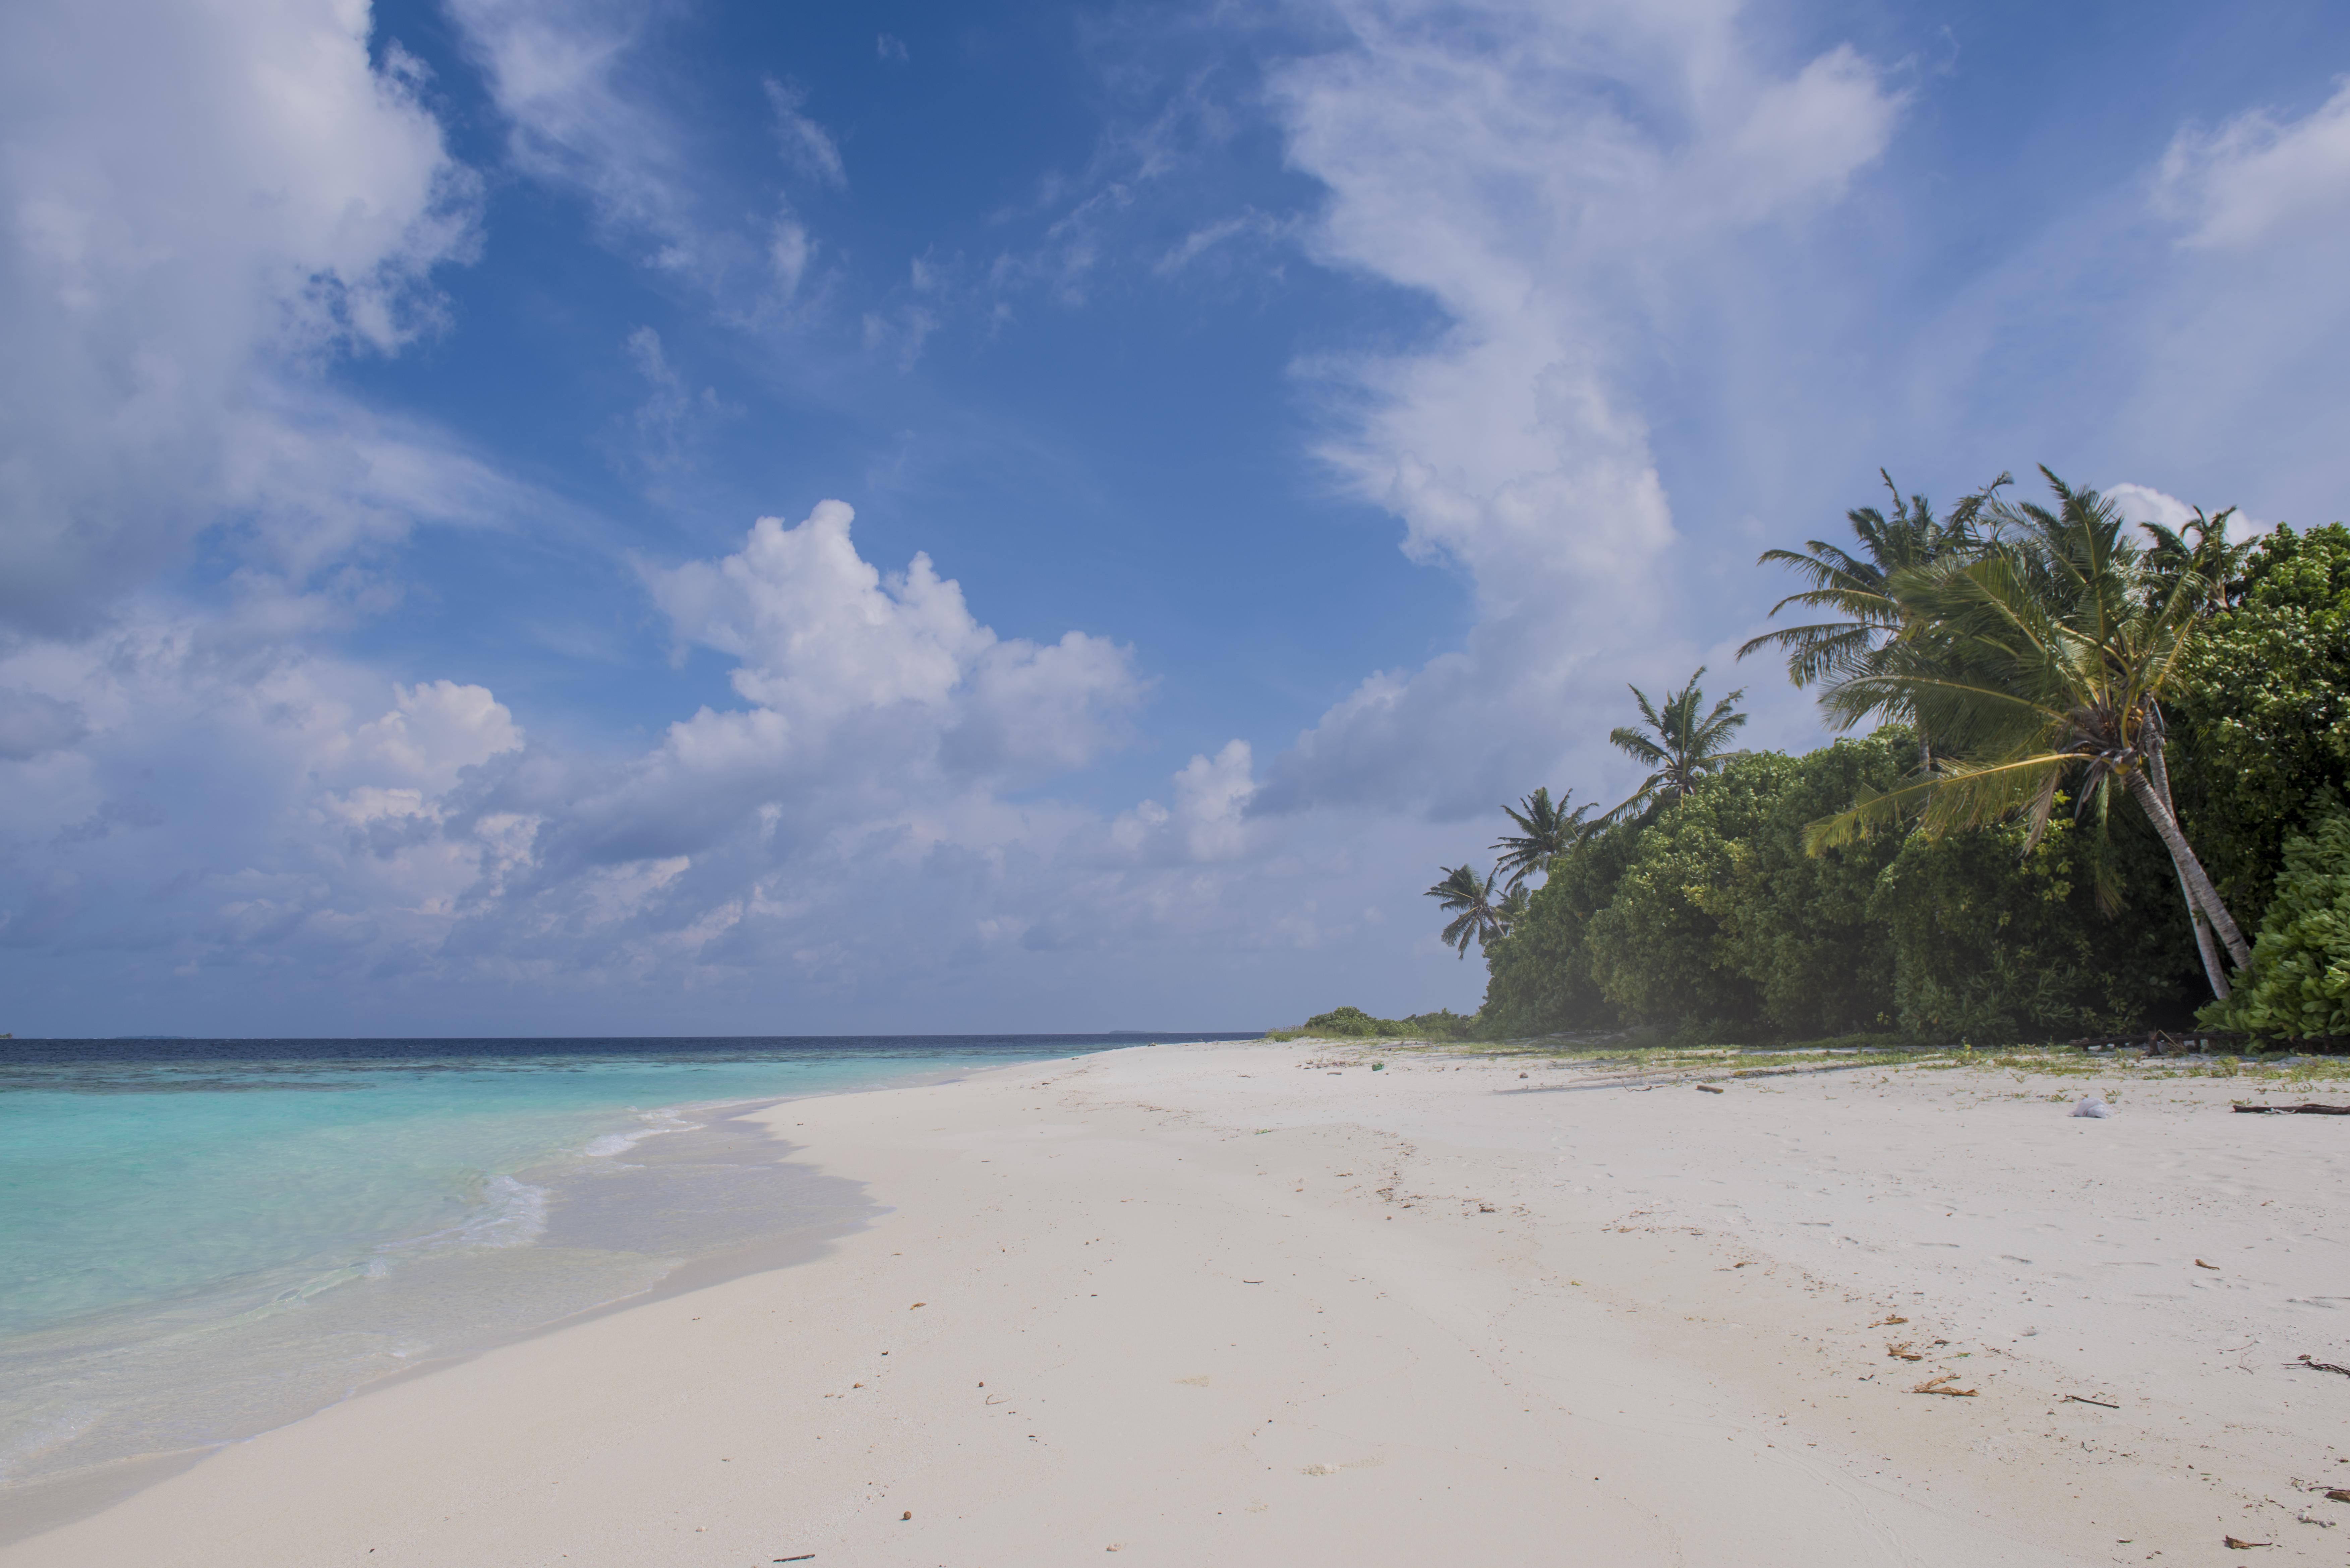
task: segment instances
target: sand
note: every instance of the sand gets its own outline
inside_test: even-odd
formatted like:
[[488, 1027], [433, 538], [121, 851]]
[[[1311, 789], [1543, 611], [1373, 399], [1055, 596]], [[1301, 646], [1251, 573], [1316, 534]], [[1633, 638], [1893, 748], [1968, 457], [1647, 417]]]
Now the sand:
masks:
[[[603, 1315], [367, 1395], [213, 1456], [94, 1516], [0, 1551], [0, 1568], [144, 1564], [719, 1565], [1169, 1563], [1877, 1565], [2344, 1561], [2350, 1510], [2350, 1382], [2296, 1359], [2350, 1363], [2350, 1263], [2340, 1222], [2350, 1118], [2233, 1116], [2225, 1082], [2112, 1075], [2110, 1120], [2067, 1117], [2084, 1081], [1912, 1069], [1631, 1086], [1568, 1068], [1417, 1055], [1372, 1073], [1360, 1051], [1305, 1043], [1147, 1047], [927, 1086], [787, 1103], [766, 1114], [795, 1158], [860, 1181], [890, 1213], [815, 1260]], [[1966, 1398], [1910, 1392], [1937, 1377]]]

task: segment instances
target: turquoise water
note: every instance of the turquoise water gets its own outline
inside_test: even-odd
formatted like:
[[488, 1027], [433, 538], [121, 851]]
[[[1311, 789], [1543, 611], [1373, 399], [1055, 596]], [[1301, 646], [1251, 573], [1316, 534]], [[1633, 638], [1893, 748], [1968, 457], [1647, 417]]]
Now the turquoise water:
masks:
[[777, 1260], [863, 1222], [873, 1211], [854, 1185], [798, 1165], [739, 1112], [782, 1097], [849, 1090], [1135, 1043], [1124, 1038], [1024, 1036], [830, 1041], [0, 1042], [0, 1485], [139, 1455], [201, 1449], [298, 1417], [373, 1380], [656, 1287], [685, 1262], [723, 1253]]

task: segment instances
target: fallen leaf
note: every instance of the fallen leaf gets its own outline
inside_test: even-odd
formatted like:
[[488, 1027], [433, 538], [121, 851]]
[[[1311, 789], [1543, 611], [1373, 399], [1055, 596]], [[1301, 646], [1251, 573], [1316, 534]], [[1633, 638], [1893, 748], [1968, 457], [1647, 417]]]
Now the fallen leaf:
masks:
[[911, 1303], [908, 1310], [912, 1310], [920, 1308], [928, 1303], [921, 1302]]
[[1913, 1362], [1924, 1359], [1922, 1354], [1914, 1352], [1910, 1347], [1912, 1342], [1901, 1342], [1898, 1344], [1887, 1344], [1886, 1352], [1889, 1357]]
[[2229, 1535], [2223, 1537], [2223, 1546], [2234, 1550], [2247, 1550], [2272, 1546], [2275, 1543], [2246, 1541]]
[[2217, 1265], [2213, 1265], [2197, 1257], [2194, 1261], [2197, 1267], [2215, 1272], [2220, 1272]]
[[2350, 1502], [2350, 1490], [2335, 1489], [2328, 1489], [2324, 1494], [2329, 1500], [2340, 1502]]
[[1877, 1327], [1906, 1324], [1909, 1321], [1905, 1317], [1897, 1314], [1888, 1316], [1878, 1323], [1869, 1326]]
[[1919, 1384], [1912, 1388], [1911, 1393], [1962, 1397], [1976, 1397], [1978, 1391], [1947, 1386], [1957, 1380], [1953, 1375], [1944, 1375]]

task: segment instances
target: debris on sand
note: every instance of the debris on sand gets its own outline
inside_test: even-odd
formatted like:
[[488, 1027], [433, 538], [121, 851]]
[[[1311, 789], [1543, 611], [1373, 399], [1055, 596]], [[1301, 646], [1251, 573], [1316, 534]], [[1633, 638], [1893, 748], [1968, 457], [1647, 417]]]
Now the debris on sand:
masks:
[[1977, 1390], [1958, 1388], [1948, 1386], [1956, 1383], [1955, 1375], [1943, 1375], [1922, 1383], [1913, 1387], [1910, 1391], [1916, 1394], [1939, 1395], [1958, 1397], [1977, 1397]]

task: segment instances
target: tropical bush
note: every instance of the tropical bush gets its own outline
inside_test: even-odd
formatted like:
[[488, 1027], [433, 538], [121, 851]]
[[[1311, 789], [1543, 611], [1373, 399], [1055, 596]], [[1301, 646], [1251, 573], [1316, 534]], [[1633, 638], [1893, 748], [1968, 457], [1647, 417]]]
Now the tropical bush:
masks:
[[1287, 1040], [1303, 1035], [1344, 1038], [1395, 1038], [1454, 1039], [1469, 1033], [1475, 1020], [1444, 1010], [1397, 1019], [1377, 1018], [1349, 1004], [1311, 1017], [1298, 1030], [1274, 1031], [1267, 1037]]
[[2350, 1035], [2350, 815], [2337, 809], [2326, 814], [2312, 833], [2292, 836], [2282, 847], [2283, 869], [2256, 939], [2250, 970], [2230, 1000], [2207, 1007], [2203, 1020], [2212, 1027], [2294, 1037]]
[[[1822, 618], [1756, 639], [1741, 652], [1780, 651], [1796, 685], [1816, 685], [1834, 725], [1878, 729], [1803, 755], [1729, 752], [1738, 693], [1706, 709], [1696, 677], [1659, 705], [1633, 691], [1644, 723], [1608, 737], [1656, 771], [1629, 801], [1594, 822], [1540, 791], [1519, 803], [1495, 872], [1457, 867], [1431, 892], [1456, 916], [1447, 940], [1483, 947], [1489, 983], [1474, 1028], [1491, 1035], [1650, 1025], [1731, 1039], [1886, 1033], [1984, 1044], [2183, 1024], [2203, 995], [2223, 999], [2202, 1015], [2252, 1031], [2350, 1031], [2350, 529], [2278, 530], [2250, 545], [2228, 541], [2229, 513], [2133, 532], [2106, 499], [2046, 474], [2052, 505], [2010, 502], [2005, 475], [1938, 518], [1922, 496], [1849, 514], [1855, 542], [1766, 554], [1809, 585], [1781, 603]], [[1520, 890], [1539, 872], [1541, 886], [1509, 907], [1491, 901], [1500, 877]], [[2257, 952], [2241, 933], [2276, 890]], [[2228, 1007], [2230, 972], [2250, 990]]]
[[2350, 530], [2337, 524], [2300, 534], [2282, 526], [2258, 540], [2247, 554], [2234, 603], [2215, 615], [2189, 667], [2187, 692], [2173, 723], [2183, 762], [2177, 777], [2180, 820], [2208, 862], [2220, 891], [2248, 926], [2260, 922], [2283, 863], [2285, 839], [2308, 828], [2350, 794]]
[[[2194, 947], [2166, 854], [2144, 826], [2123, 822], [2103, 845], [2068, 816], [2057, 816], [2033, 844], [2026, 822], [2013, 821], [1941, 837], [1909, 835], [1877, 879], [1868, 910], [1887, 931], [1893, 961], [1887, 1011], [1901, 1032], [1915, 1038], [1992, 1044], [2181, 1024], [2192, 1015], [2199, 974]], [[2112, 915], [2100, 909], [2098, 859], [2120, 902]]]

